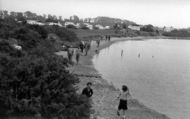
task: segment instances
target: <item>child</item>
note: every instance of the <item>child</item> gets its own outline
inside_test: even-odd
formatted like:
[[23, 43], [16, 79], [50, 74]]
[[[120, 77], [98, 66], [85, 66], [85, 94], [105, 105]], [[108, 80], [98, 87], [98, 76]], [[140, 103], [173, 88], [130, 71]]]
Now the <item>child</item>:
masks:
[[90, 98], [93, 94], [93, 92], [92, 87], [91, 89], [92, 84], [93, 83], [89, 82], [87, 83], [87, 87], [83, 89], [82, 94], [83, 95], [85, 95]]
[[121, 116], [122, 116], [122, 119], [125, 119], [125, 114], [128, 108], [127, 104], [127, 100], [130, 95], [129, 92], [128, 87], [125, 85], [122, 86], [122, 91], [118, 97], [120, 100], [117, 113], [119, 117], [120, 113], [120, 110], [122, 110], [122, 112], [123, 112]]

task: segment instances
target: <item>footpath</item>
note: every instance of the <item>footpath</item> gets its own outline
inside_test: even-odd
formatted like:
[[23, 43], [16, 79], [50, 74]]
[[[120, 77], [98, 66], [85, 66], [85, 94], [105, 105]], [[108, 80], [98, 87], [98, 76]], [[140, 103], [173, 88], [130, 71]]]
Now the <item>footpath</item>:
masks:
[[[120, 119], [117, 115], [117, 113], [116, 113], [119, 100], [116, 100], [117, 95], [118, 97], [119, 91], [114, 86], [104, 79], [103, 79], [99, 73], [94, 67], [92, 61], [92, 59], [95, 54], [96, 46], [96, 44], [93, 40], [91, 47], [90, 51], [89, 51], [87, 56], [81, 56], [78, 65], [71, 66], [69, 69], [71, 73], [78, 75], [80, 82], [78, 85], [79, 91], [78, 93], [81, 93], [83, 88], [85, 87], [87, 82], [91, 82], [93, 83], [92, 87], [94, 93], [92, 97], [92, 109], [93, 111], [90, 119]], [[161, 114], [155, 111], [148, 108], [135, 99], [129, 99], [128, 104], [129, 108], [126, 115], [126, 119], [170, 119], [165, 115]], [[100, 50], [107, 47], [116, 42], [127, 40], [127, 38], [112, 38], [111, 41], [102, 41], [98, 49]]]

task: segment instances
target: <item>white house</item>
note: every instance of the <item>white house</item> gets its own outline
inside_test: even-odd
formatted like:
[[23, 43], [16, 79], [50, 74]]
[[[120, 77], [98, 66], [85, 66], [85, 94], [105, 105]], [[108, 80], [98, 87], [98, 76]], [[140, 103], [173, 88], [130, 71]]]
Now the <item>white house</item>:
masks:
[[110, 26], [105, 26], [105, 29], [110, 29]]
[[98, 29], [105, 29], [105, 27], [99, 24], [95, 25]]
[[44, 25], [46, 24], [33, 20], [27, 20], [28, 25], [29, 24], [36, 25]]
[[132, 30], [140, 31], [141, 26], [133, 25], [129, 25], [128, 28]]
[[176, 28], [170, 27], [165, 27], [164, 25], [163, 31], [168, 32], [170, 32]]
[[74, 25], [74, 26], [76, 25], [72, 22], [67, 21], [67, 23], [66, 21], [64, 25], [66, 26], [70, 25]]
[[80, 23], [76, 23], [78, 24], [75, 24], [76, 28], [80, 28], [81, 24]]
[[62, 27], [63, 27], [62, 24], [61, 24], [58, 22], [59, 23], [49, 22], [48, 25], [56, 25]]
[[93, 29], [93, 25], [88, 23], [84, 23], [86, 26], [87, 27], [91, 30]]

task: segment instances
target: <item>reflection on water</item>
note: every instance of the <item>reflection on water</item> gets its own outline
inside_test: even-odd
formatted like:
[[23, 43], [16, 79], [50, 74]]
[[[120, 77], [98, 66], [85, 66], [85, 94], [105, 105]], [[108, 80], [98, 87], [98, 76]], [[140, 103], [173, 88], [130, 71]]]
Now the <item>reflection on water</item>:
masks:
[[[108, 48], [101, 50], [99, 54], [94, 56], [93, 61], [96, 69], [102, 74], [104, 78], [113, 83], [116, 87], [120, 88], [122, 84], [127, 84], [134, 98], [138, 99], [147, 106], [160, 112], [166, 114], [173, 119], [189, 119], [190, 115], [190, 41], [186, 40], [164, 40], [159, 39], [159, 40], [132, 41], [120, 42], [112, 45]], [[123, 49], [123, 55], [120, 54]]]

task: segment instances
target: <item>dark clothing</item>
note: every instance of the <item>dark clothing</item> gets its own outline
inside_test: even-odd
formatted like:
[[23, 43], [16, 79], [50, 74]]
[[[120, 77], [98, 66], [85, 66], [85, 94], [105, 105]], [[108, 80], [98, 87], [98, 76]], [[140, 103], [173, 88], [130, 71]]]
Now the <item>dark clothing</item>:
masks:
[[91, 97], [93, 95], [93, 91], [90, 87], [90, 89], [86, 87], [86, 88], [83, 89], [82, 94], [88, 96], [86, 97]]
[[127, 104], [127, 100], [124, 100], [120, 99], [120, 104], [119, 102], [118, 110], [127, 110], [128, 108]]

